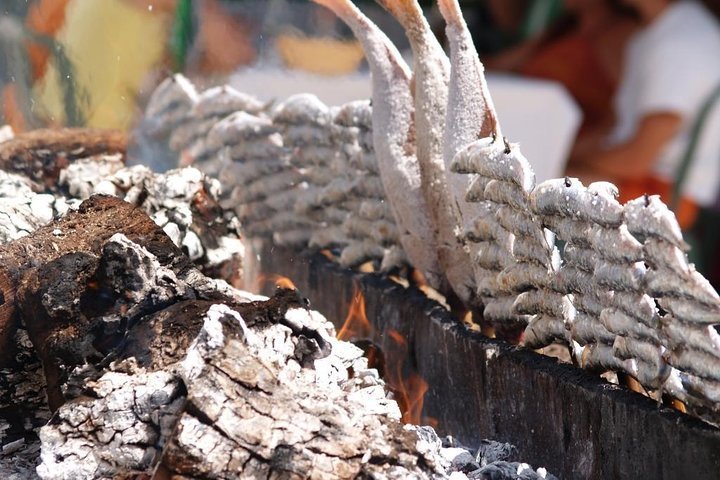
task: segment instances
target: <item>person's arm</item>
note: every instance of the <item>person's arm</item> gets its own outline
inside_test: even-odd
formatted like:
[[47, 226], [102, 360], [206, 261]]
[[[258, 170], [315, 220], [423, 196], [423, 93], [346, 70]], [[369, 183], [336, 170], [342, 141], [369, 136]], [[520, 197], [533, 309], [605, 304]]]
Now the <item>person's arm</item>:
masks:
[[634, 136], [626, 142], [608, 149], [585, 154], [578, 152], [577, 156], [571, 160], [567, 171], [568, 175], [595, 180], [600, 179], [612, 181], [634, 180], [646, 177], [651, 173], [654, 164], [663, 149], [678, 132], [681, 126], [682, 118], [679, 114], [672, 112], [659, 112], [645, 115], [641, 120]]

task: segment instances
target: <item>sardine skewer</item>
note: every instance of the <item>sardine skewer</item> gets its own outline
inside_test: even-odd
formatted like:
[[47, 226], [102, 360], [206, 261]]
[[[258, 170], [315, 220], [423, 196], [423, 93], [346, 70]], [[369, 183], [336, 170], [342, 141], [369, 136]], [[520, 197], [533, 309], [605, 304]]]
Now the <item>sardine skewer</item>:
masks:
[[385, 191], [396, 219], [400, 233], [400, 240], [410, 262], [425, 275], [429, 283], [435, 288], [443, 288], [445, 283], [437, 252], [430, 211], [421, 190], [421, 175], [415, 154], [414, 137], [413, 105], [410, 87], [410, 70], [393, 44], [381, 30], [374, 24], [349, 0], [312, 0], [331, 10], [346, 23], [363, 46], [372, 73], [373, 127], [373, 142]]
[[447, 168], [443, 155], [443, 141], [445, 134], [446, 111], [448, 104], [448, 83], [450, 75], [450, 63], [442, 47], [433, 33], [417, 0], [376, 0], [395, 17], [404, 28], [413, 52], [413, 75], [417, 157], [421, 174], [421, 189], [429, 207], [439, 249], [439, 260], [452, 289], [464, 303], [469, 303], [475, 295], [473, 272], [469, 251], [464, 244], [463, 226], [459, 208], [454, 197], [465, 195], [465, 188], [451, 193], [448, 183]]

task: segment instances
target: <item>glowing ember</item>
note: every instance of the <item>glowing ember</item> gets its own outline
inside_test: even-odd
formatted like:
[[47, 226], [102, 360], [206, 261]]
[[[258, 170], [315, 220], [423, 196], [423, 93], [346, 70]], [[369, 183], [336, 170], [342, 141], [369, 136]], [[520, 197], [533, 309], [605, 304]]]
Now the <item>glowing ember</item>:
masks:
[[[275, 287], [279, 288], [297, 290], [297, 288], [292, 281], [288, 278], [280, 275], [272, 274], [260, 274], [256, 280], [258, 287], [261, 287], [268, 283], [273, 282]], [[256, 291], [260, 291], [262, 289], [257, 287]]]
[[318, 252], [332, 262], [337, 260], [335, 255], [329, 250], [325, 249], [323, 249]]

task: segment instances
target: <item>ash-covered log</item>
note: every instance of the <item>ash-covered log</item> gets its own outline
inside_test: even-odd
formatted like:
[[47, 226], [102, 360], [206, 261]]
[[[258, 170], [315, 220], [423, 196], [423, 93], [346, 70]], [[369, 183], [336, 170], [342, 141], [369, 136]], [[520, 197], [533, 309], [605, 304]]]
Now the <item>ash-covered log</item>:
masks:
[[124, 158], [127, 148], [127, 135], [117, 130], [103, 130], [72, 128], [65, 129], [42, 129], [20, 134], [0, 143], [0, 169], [7, 172], [23, 174], [47, 188], [55, 187], [60, 171], [76, 159], [100, 155], [109, 155], [118, 154]]

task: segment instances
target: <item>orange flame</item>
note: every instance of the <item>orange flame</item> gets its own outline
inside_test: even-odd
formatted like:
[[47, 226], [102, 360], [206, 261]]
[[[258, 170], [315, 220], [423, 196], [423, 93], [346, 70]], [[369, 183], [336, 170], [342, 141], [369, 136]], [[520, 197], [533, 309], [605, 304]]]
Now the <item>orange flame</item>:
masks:
[[322, 255], [328, 259], [328, 260], [333, 261], [337, 258], [335, 256], [330, 250], [326, 249], [322, 249], [318, 252]]
[[423, 273], [419, 270], [415, 268], [412, 268], [410, 274], [410, 278], [422, 291], [424, 287], [429, 287], [429, 284]]
[[372, 339], [373, 328], [368, 319], [366, 313], [364, 294], [360, 290], [355, 284], [353, 298], [349, 306], [348, 314], [340, 330], [336, 337], [341, 340], [362, 339]]
[[281, 288], [288, 289], [297, 290], [297, 288], [291, 280], [287, 277], [275, 274], [259, 274], [256, 281], [258, 285], [256, 291], [260, 291], [262, 286], [268, 283], [273, 282], [277, 288]]
[[[391, 329], [387, 331], [389, 341], [384, 347], [382, 352], [378, 351], [376, 346], [371, 346], [366, 352], [369, 367], [378, 367], [384, 352], [385, 376], [387, 388], [393, 392], [402, 414], [403, 423], [438, 425], [434, 419], [421, 416], [423, 408], [424, 396], [428, 389], [428, 383], [416, 373], [412, 373], [406, 379], [403, 373], [403, 369], [408, 350], [407, 342], [404, 336], [396, 330]], [[367, 316], [364, 296], [356, 284], [354, 288], [353, 298], [348, 308], [348, 314], [337, 335], [339, 340], [374, 340], [375, 330]]]
[[402, 414], [402, 421], [407, 424], [429, 424], [437, 427], [437, 419], [421, 416], [424, 404], [424, 397], [429, 387], [428, 383], [419, 375], [413, 372], [409, 377], [404, 378], [403, 371], [404, 360], [407, 356], [407, 342], [404, 336], [394, 329], [389, 329], [388, 335], [393, 344], [386, 355], [386, 362], [388, 366], [386, 374], [386, 381], [388, 388], [394, 392]]

